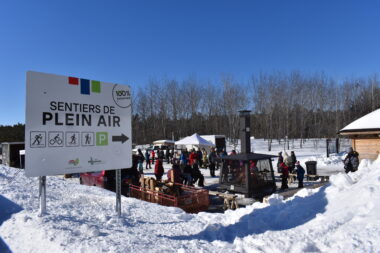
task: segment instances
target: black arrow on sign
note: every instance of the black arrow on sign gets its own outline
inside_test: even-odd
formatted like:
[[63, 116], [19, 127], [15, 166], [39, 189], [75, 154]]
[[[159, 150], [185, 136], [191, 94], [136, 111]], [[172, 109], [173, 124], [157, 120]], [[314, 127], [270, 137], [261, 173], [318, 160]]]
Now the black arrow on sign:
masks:
[[119, 135], [121, 136], [112, 136], [112, 141], [115, 142], [119, 142], [123, 143], [127, 141], [128, 139], [129, 141], [129, 138], [123, 134]]

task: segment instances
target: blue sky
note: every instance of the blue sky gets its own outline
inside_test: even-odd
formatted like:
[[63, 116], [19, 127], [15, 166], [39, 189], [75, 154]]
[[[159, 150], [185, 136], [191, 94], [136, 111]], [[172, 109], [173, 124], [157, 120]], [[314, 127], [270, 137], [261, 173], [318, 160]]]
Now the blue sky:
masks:
[[238, 81], [247, 82], [252, 74], [262, 72], [299, 70], [310, 74], [321, 71], [338, 80], [348, 77], [364, 77], [380, 71], [380, 1], [370, 0], [353, 1], [309, 0], [281, 0], [243, 1], [203, 0], [195, 1], [167, 0], [137, 1], [95, 0], [35, 1], [1, 0], [0, 5], [0, 95], [1, 105], [0, 124], [24, 123], [25, 99], [25, 74], [27, 70], [66, 75], [131, 85], [133, 89], [144, 86], [150, 78], [173, 78], [182, 80], [194, 74], [201, 80], [218, 80], [222, 74], [231, 74]]

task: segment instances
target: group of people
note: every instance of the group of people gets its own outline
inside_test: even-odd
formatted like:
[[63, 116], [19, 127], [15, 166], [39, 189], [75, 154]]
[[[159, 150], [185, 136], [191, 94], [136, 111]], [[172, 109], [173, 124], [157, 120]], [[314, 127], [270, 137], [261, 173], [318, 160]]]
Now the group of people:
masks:
[[283, 152], [279, 152], [277, 166], [278, 172], [281, 173], [281, 189], [283, 190], [288, 188], [288, 184], [289, 174], [291, 174], [296, 173], [297, 175], [298, 184], [298, 188], [303, 188], [303, 182], [305, 173], [305, 169], [301, 166], [299, 160], [298, 162], [295, 154], [294, 151], [291, 151], [291, 155], [289, 157], [285, 151], [284, 157], [282, 153]]
[[204, 177], [200, 170], [197, 160], [191, 161], [193, 162], [187, 161], [185, 165], [180, 161], [176, 159], [173, 159], [172, 166], [172, 167], [167, 173], [168, 180], [175, 183], [180, 183], [186, 185], [193, 186], [197, 183], [199, 187], [204, 187]]
[[167, 148], [165, 149], [149, 150], [147, 149], [144, 156], [146, 161], [146, 164], [145, 169], [151, 169], [151, 166], [153, 163], [154, 165], [156, 160], [160, 159], [163, 161], [165, 160], [168, 164], [172, 162], [171, 161], [173, 158], [175, 151], [174, 153], [174, 149]]
[[[172, 167], [168, 174], [168, 179], [174, 182], [192, 186], [197, 182], [199, 187], [204, 187], [204, 177], [200, 171], [199, 166], [205, 165], [204, 153], [208, 154], [205, 150], [201, 151], [202, 150], [195, 151], [194, 149], [189, 153], [186, 149], [179, 155], [171, 149], [146, 150], [144, 155], [140, 148], [138, 150], [137, 154], [138, 166], [138, 170], [140, 174], [144, 174], [143, 168], [143, 164], [145, 160], [145, 169], [151, 169], [154, 165], [154, 174], [157, 180], [162, 180], [164, 173], [164, 169], [163, 164], [164, 160], [168, 163], [172, 163]], [[213, 164], [212, 158], [210, 164]]]
[[[179, 158], [181, 166], [183, 166], [188, 163], [189, 161], [192, 165], [195, 160], [199, 166], [199, 167], [204, 168], [209, 168], [211, 177], [215, 177], [215, 171], [220, 167], [222, 160], [224, 156], [227, 156], [227, 153], [224, 148], [219, 152], [214, 148], [211, 149], [210, 153], [207, 153], [206, 149], [201, 149], [203, 150], [199, 149], [197, 151], [193, 148], [191, 152], [186, 151], [188, 150], [183, 150], [180, 155]], [[234, 150], [230, 153], [233, 154], [237, 154]]]
[[[138, 170], [140, 174], [144, 174], [144, 161], [145, 163], [145, 169], [151, 169], [154, 165], [154, 173], [157, 180], [161, 180], [164, 173], [163, 163], [165, 160], [168, 164], [172, 164], [171, 174], [174, 174], [175, 182], [182, 183], [188, 185], [192, 185], [197, 182], [199, 186], [204, 186], [204, 177], [199, 168], [209, 168], [211, 177], [216, 177], [215, 172], [220, 166], [223, 157], [228, 155], [224, 148], [218, 153], [214, 147], [209, 153], [205, 148], [200, 149], [189, 151], [185, 149], [180, 152], [175, 152], [174, 149], [168, 149], [146, 150], [144, 154], [141, 149], [138, 149], [137, 155], [138, 165]], [[230, 154], [237, 154], [234, 150]]]
[[[284, 157], [281, 151], [278, 156], [279, 156], [277, 164], [278, 173], [281, 173], [282, 184], [281, 185], [281, 189], [288, 189], [288, 184], [289, 174], [293, 174], [296, 173], [298, 182], [298, 188], [303, 188], [303, 182], [305, 173], [305, 169], [301, 166], [299, 161], [297, 161], [294, 151], [291, 151], [291, 155], [289, 156], [285, 153]], [[357, 171], [359, 164], [359, 152], [355, 151], [350, 147], [347, 151], [347, 155], [343, 161], [344, 167], [346, 173], [353, 172]]]

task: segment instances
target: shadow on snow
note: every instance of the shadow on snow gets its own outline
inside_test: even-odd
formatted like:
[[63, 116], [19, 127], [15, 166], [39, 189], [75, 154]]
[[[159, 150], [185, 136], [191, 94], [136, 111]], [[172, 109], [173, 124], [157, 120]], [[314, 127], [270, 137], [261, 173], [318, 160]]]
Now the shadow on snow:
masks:
[[261, 234], [270, 231], [280, 231], [294, 228], [304, 224], [312, 220], [319, 214], [325, 212], [328, 201], [327, 201], [325, 193], [326, 186], [324, 186], [316, 193], [307, 197], [295, 197], [293, 200], [282, 203], [275, 204], [261, 209], [257, 209], [241, 217], [239, 221], [234, 224], [225, 226], [220, 224], [209, 224], [204, 230], [197, 234], [184, 236], [174, 236], [168, 238], [178, 240], [192, 240], [196, 239], [210, 241], [220, 240], [232, 243], [237, 237], [242, 238], [249, 235]]
[[[20, 206], [1, 195], [0, 196], [0, 225], [5, 221], [9, 219], [12, 215], [19, 212], [24, 209]], [[0, 236], [0, 252], [8, 253], [9, 252], [10, 253], [11, 251], [7, 245], [2, 239]]]
[[20, 212], [23, 208], [17, 204], [8, 199], [1, 195], [0, 196], [0, 225], [5, 221], [9, 219], [12, 215], [12, 214]]

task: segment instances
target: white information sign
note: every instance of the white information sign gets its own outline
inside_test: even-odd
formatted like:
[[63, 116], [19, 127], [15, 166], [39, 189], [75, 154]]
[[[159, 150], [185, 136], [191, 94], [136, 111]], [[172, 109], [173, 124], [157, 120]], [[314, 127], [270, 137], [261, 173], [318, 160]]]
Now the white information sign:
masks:
[[55, 75], [30, 71], [27, 72], [26, 97], [25, 163], [27, 176], [41, 176], [105, 170], [128, 168], [132, 167], [131, 126], [131, 91], [129, 86], [102, 82], [88, 79]]

